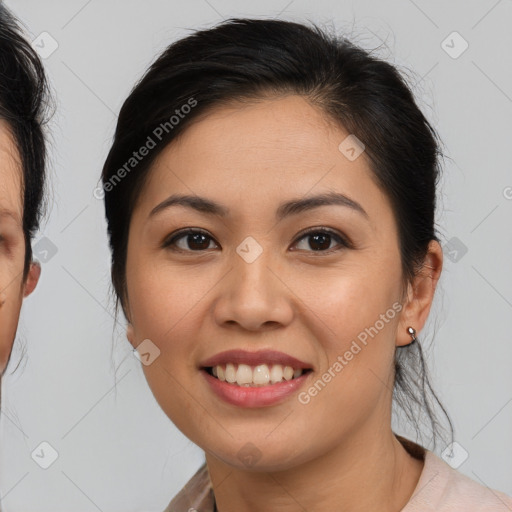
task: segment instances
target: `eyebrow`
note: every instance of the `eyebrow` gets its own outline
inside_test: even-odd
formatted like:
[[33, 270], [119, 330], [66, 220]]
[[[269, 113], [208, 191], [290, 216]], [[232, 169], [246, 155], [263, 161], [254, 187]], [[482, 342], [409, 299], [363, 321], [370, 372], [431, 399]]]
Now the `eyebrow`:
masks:
[[[334, 192], [329, 192], [306, 198], [301, 198], [287, 201], [281, 204], [276, 211], [276, 219], [281, 220], [287, 217], [294, 215], [322, 206], [326, 206], [335, 205], [348, 207], [369, 219], [368, 214], [359, 203], [343, 194]], [[181, 206], [193, 209], [201, 213], [216, 216], [224, 218], [230, 214], [230, 209], [214, 201], [203, 197], [192, 195], [173, 194], [153, 208], [149, 215], [150, 217], [155, 215], [160, 212], [173, 206]]]

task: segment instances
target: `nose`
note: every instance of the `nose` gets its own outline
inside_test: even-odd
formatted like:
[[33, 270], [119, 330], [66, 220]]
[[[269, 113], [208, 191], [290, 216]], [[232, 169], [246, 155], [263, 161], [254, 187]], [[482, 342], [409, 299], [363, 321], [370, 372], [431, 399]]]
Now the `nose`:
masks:
[[221, 282], [218, 291], [219, 295], [214, 306], [214, 316], [218, 324], [224, 327], [231, 327], [238, 326], [246, 330], [252, 331], [271, 330], [288, 325], [292, 321], [294, 313], [293, 300], [294, 295], [286, 283], [284, 273], [270, 256], [271, 251], [267, 249], [255, 260], [251, 262], [244, 260], [238, 253], [234, 253], [231, 270]]

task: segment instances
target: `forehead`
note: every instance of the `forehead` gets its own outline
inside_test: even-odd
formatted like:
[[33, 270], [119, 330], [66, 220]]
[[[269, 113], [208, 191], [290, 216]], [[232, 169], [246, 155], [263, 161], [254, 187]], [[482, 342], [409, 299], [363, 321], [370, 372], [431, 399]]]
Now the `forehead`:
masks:
[[294, 95], [276, 98], [267, 98], [247, 104], [237, 102], [208, 109], [188, 125], [182, 134], [164, 149], [153, 165], [152, 173], [158, 182], [175, 180], [193, 183], [194, 187], [218, 188], [220, 183], [228, 183], [233, 189], [250, 187], [254, 191], [269, 187], [274, 190], [288, 188], [292, 182], [304, 186], [309, 181], [325, 174], [332, 174], [321, 181], [324, 186], [337, 173], [327, 173], [333, 165], [344, 167], [347, 176], [359, 171], [366, 166], [362, 159], [347, 166], [337, 148], [342, 139], [346, 136], [341, 127], [334, 128], [317, 108], [313, 107], [302, 97]]
[[[297, 159], [305, 157], [318, 159], [320, 151], [335, 142], [345, 133], [341, 126], [336, 126], [318, 108], [313, 106], [303, 97], [296, 95], [283, 96], [285, 97], [263, 98], [245, 103], [238, 101], [208, 109], [191, 123], [174, 146], [194, 145], [196, 154], [200, 155], [204, 151], [211, 155], [213, 148], [220, 157], [229, 160], [233, 157], [247, 158], [256, 155], [261, 160], [273, 160], [277, 158], [289, 158], [293, 156]], [[203, 144], [197, 145], [197, 139], [201, 140]]]
[[182, 134], [164, 149], [154, 162], [142, 199], [146, 208], [157, 203], [172, 192], [191, 193], [229, 201], [235, 211], [253, 213], [256, 204], [266, 209], [284, 198], [312, 195], [333, 191], [343, 192], [362, 204], [372, 217], [383, 219], [383, 209], [390, 210], [387, 198], [376, 184], [368, 157], [363, 153], [355, 159], [349, 160], [340, 149], [340, 145], [350, 134], [302, 96], [291, 95], [274, 99], [265, 99], [245, 105], [237, 103], [212, 109], [192, 121]]
[[21, 222], [22, 214], [22, 168], [19, 153], [14, 142], [10, 128], [6, 120], [0, 119], [0, 219], [3, 217], [12, 217], [19, 222]]

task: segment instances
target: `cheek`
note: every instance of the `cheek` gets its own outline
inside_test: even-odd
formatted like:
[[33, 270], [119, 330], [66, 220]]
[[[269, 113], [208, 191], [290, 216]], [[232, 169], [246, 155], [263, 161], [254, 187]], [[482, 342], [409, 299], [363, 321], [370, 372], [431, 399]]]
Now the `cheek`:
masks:
[[[293, 290], [300, 298], [304, 305], [303, 318], [309, 317], [312, 324], [316, 328], [319, 339], [323, 341], [330, 353], [346, 349], [351, 340], [356, 338], [361, 334], [360, 338], [364, 340], [364, 333], [377, 322], [377, 328], [386, 337], [390, 332], [390, 326], [396, 325], [399, 293], [396, 276], [391, 270], [387, 273], [369, 264], [365, 265], [354, 265], [349, 270], [338, 269], [319, 277], [319, 273], [299, 274], [293, 286]], [[385, 316], [383, 323], [381, 315]]]
[[19, 296], [12, 296], [5, 292], [0, 295], [0, 375], [4, 371], [7, 364], [16, 332], [21, 306], [22, 298]]
[[9, 358], [16, 333], [23, 296], [22, 282], [23, 265], [22, 250], [8, 257], [5, 251], [5, 247], [1, 247], [0, 250], [0, 374], [4, 371]]
[[302, 319], [309, 318], [309, 327], [325, 355], [313, 386], [305, 390], [301, 403], [311, 412], [321, 415], [321, 410], [327, 402], [340, 414], [350, 410], [355, 416], [366, 417], [372, 407], [376, 406], [382, 394], [386, 394], [393, 385], [388, 381], [392, 375], [392, 367], [395, 348], [395, 336], [401, 305], [399, 301], [399, 287], [392, 267], [387, 274], [369, 265], [359, 269], [353, 268], [345, 274], [340, 272], [321, 282], [304, 282], [304, 275], [297, 283], [301, 282], [297, 289], [310, 310], [304, 309]]
[[[158, 349], [158, 355], [151, 364], [142, 366], [148, 384], [156, 400], [162, 409], [177, 427], [188, 434], [193, 431], [202, 410], [197, 404], [201, 402], [201, 394], [195, 377], [199, 373], [193, 362], [197, 360], [194, 350], [196, 344], [193, 342], [199, 338], [198, 332], [204, 323], [205, 312], [201, 305], [200, 299], [208, 290], [207, 283], [199, 278], [192, 282], [190, 272], [175, 272], [152, 265], [141, 265], [132, 265], [133, 272], [127, 267], [127, 286], [131, 321], [134, 331], [134, 342], [135, 346], [148, 338]], [[192, 395], [196, 400], [191, 400]]]
[[132, 324], [136, 332], [141, 336], [148, 338], [152, 336], [161, 341], [163, 337], [171, 338], [185, 325], [190, 321], [188, 316], [198, 304], [208, 288], [208, 281], [200, 278], [188, 269], [177, 271], [158, 264], [149, 265], [139, 264], [127, 269], [127, 286], [129, 302], [129, 309], [132, 316]]
[[[127, 285], [130, 314], [135, 346], [148, 338], [158, 349], [158, 356], [152, 364], [143, 366], [147, 381], [159, 403], [169, 413], [180, 399], [178, 395], [183, 391], [179, 382], [189, 382], [191, 377], [197, 375], [198, 371], [195, 364], [200, 356], [196, 353], [199, 349], [200, 333], [209, 313], [205, 308], [208, 301], [208, 291], [212, 289], [218, 279], [213, 272], [201, 272], [191, 267], [176, 270], [168, 265], [158, 263], [144, 264], [142, 260], [127, 268]], [[184, 401], [190, 398], [185, 394]]]

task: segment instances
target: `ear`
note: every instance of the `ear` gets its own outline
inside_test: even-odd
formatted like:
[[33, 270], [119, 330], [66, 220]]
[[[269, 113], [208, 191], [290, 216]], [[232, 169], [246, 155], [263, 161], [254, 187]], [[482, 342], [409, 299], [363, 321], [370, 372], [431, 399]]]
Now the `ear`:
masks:
[[32, 293], [36, 287], [38, 283], [41, 273], [41, 266], [39, 262], [31, 262], [27, 278], [24, 284], [23, 296], [26, 297]]
[[128, 340], [135, 349], [135, 335], [133, 327], [131, 323], [128, 323], [126, 329], [126, 336]]
[[409, 326], [414, 328], [417, 334], [423, 329], [429, 314], [433, 300], [436, 287], [441, 274], [443, 261], [443, 253], [440, 245], [437, 241], [433, 240], [429, 244], [427, 254], [424, 261], [423, 266], [419, 273], [408, 286], [407, 300], [403, 306], [397, 335], [396, 346], [402, 346], [407, 345], [413, 340], [407, 330]]
[[133, 326], [131, 322], [131, 314], [130, 307], [128, 301], [121, 301], [123, 312], [127, 321], [126, 332], [126, 337], [134, 349], [136, 347], [135, 340], [135, 332]]

